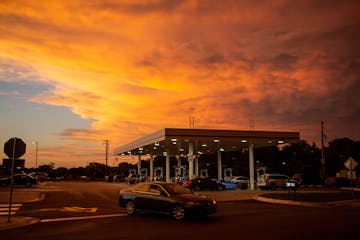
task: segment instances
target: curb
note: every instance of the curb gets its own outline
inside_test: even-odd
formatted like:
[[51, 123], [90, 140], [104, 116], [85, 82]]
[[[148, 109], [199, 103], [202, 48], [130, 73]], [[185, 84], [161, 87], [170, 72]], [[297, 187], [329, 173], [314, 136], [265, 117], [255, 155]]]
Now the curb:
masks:
[[[7, 217], [3, 219], [1, 217], [0, 220], [0, 231], [4, 231], [6, 230], [18, 228], [27, 226], [35, 224], [40, 222], [40, 219], [38, 218], [29, 217], [17, 216], [13, 216], [10, 223], [7, 222]], [[5, 220], [4, 222], [1, 220]]]
[[283, 204], [290, 205], [307, 206], [320, 206], [324, 204], [315, 203], [311, 202], [302, 202], [290, 200], [285, 200], [275, 199], [267, 198], [259, 196], [256, 196], [252, 198], [255, 199], [253, 200], [264, 202], [270, 203]]
[[43, 201], [45, 198], [45, 193], [39, 193], [39, 196], [33, 199], [27, 200], [26, 200], [22, 203], [30, 203]]
[[303, 202], [291, 200], [285, 200], [268, 198], [259, 196], [257, 196], [253, 197], [254, 200], [263, 202], [279, 204], [291, 205], [304, 206], [308, 206], [312, 207], [319, 206], [333, 206], [351, 203], [359, 202], [359, 200], [348, 200], [342, 201], [322, 202]]

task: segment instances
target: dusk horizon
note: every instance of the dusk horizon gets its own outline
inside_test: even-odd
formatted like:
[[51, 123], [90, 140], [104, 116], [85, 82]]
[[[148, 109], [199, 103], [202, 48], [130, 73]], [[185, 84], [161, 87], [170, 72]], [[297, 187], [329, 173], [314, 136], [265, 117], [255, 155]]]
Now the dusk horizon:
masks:
[[[105, 153], [104, 141], [108, 139], [110, 146], [109, 163], [137, 160], [113, 155], [113, 149], [164, 128], [190, 128], [189, 118], [194, 117], [194, 128], [209, 129], [270, 131], [299, 132], [301, 140], [321, 146], [321, 121], [324, 121], [326, 144], [334, 139], [349, 138], [356, 141], [360, 140], [360, 14], [360, 4], [356, 0], [336, 1], [232, 1], [166, 1], [162, 0], [142, 1], [92, 1], [78, 0], [69, 2], [57, 1], [14, 0], [0, 2], [0, 126], [0, 143], [4, 144], [9, 138], [20, 137], [27, 145], [27, 152], [23, 157], [28, 168], [35, 166], [35, 148], [38, 144], [38, 165], [54, 163], [56, 167], [74, 167], [85, 166], [90, 162], [104, 163]], [[1, 158], [7, 158], [3, 152]]]

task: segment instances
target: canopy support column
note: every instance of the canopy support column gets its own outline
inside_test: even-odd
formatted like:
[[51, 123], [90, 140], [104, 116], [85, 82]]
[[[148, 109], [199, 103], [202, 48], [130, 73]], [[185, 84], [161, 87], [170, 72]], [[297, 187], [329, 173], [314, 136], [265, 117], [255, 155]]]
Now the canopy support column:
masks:
[[154, 177], [154, 173], [153, 162], [154, 160], [153, 155], [150, 155], [150, 181], [153, 181]]
[[217, 151], [217, 159], [218, 175], [218, 180], [221, 180], [222, 178], [222, 162], [221, 155], [221, 151], [219, 148]]
[[250, 189], [253, 190], [255, 189], [254, 178], [254, 145], [253, 143], [249, 143], [249, 174], [250, 180], [249, 178], [250, 182]]
[[166, 170], [165, 168], [166, 176], [166, 182], [170, 182], [170, 154], [168, 149], [166, 152]]
[[190, 142], [189, 140], [189, 152], [188, 156], [189, 168], [189, 178], [190, 180], [193, 179], [194, 168], [193, 159], [194, 159], [193, 156], [193, 142]]

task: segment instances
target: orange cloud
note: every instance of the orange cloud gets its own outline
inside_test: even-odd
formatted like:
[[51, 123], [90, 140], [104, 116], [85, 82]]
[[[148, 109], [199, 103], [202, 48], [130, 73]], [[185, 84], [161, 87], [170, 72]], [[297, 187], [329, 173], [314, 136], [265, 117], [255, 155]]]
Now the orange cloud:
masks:
[[[67, 107], [83, 118], [94, 119], [89, 129], [77, 130], [70, 126], [57, 136], [78, 139], [102, 139], [105, 135], [116, 146], [163, 127], [188, 127], [188, 115], [195, 115], [197, 127], [247, 129], [249, 119], [255, 119], [255, 129], [291, 130], [304, 132], [303, 136], [314, 140], [313, 130], [325, 116], [334, 126], [338, 123], [335, 114], [358, 120], [360, 115], [351, 109], [343, 109], [346, 103], [340, 99], [358, 88], [359, 77], [359, 4], [355, 1], [328, 1], [326, 5], [319, 1], [304, 1], [296, 3], [287, 1], [256, 2], [250, 1], [165, 1], [161, 0], [145, 1], [77, 1], [65, 2], [57, 1], [1, 1], [0, 6], [0, 59], [10, 59], [19, 65], [28, 64], [37, 75], [36, 80], [49, 83], [55, 87], [39, 96], [32, 96], [28, 101]], [[337, 100], [334, 116], [333, 104], [329, 99]], [[359, 100], [354, 98], [355, 108], [359, 109]], [[347, 135], [353, 131], [344, 129]]]

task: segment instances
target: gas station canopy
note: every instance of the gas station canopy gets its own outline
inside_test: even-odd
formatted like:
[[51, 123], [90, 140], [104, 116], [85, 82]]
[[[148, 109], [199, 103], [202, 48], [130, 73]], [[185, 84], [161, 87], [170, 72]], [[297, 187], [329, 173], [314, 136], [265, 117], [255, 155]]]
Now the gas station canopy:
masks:
[[193, 129], [165, 128], [148, 135], [122, 146], [115, 149], [114, 152], [115, 155], [165, 155], [165, 152], [171, 156], [187, 156], [189, 152], [189, 142], [193, 142], [194, 155], [208, 154], [215, 153], [219, 150], [228, 152], [229, 151], [241, 150], [243, 148], [247, 148], [251, 143], [256, 148], [281, 144], [299, 142], [299, 132], [258, 131], [228, 130]]

